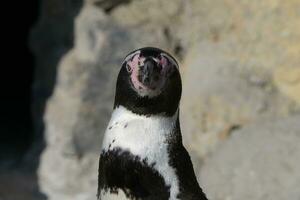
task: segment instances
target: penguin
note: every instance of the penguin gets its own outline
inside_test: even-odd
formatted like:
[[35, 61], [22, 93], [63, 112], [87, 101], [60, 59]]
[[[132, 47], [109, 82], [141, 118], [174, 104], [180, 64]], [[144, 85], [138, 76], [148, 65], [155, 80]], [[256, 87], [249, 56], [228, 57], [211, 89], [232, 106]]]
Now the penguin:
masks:
[[198, 184], [190, 157], [182, 142], [179, 118], [179, 104], [181, 96], [182, 88], [181, 80], [178, 63], [175, 58], [165, 51], [152, 47], [145, 47], [133, 51], [126, 56], [122, 64], [117, 80], [114, 105], [112, 115], [105, 132], [100, 157], [98, 175], [98, 200], [207, 200], [206, 196]]

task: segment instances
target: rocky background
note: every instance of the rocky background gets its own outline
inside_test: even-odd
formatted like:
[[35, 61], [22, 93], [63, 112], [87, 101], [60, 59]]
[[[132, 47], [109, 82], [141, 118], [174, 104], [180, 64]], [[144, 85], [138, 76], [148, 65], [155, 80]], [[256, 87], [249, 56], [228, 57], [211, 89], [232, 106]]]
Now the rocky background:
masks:
[[[37, 182], [30, 187], [25, 180], [31, 180], [23, 176], [7, 187], [12, 188], [16, 185], [28, 185], [18, 192], [19, 196], [12, 196], [8, 189], [0, 189], [0, 200], [19, 199], [82, 200], [96, 200], [98, 158], [102, 137], [112, 109], [116, 78], [123, 58], [129, 51], [144, 46], [154, 46], [167, 50], [177, 58], [180, 63], [183, 82], [183, 94], [181, 102], [181, 120], [184, 143], [191, 155], [200, 184], [210, 199], [221, 200], [300, 200], [300, 4], [300, 0], [272, 0], [266, 1], [254, 0], [250, 1], [242, 0], [174, 0], [170, 1], [148, 0], [42, 0], [39, 19], [32, 29], [29, 42], [36, 59], [35, 81], [33, 87], [36, 141], [24, 160], [37, 162]], [[38, 187], [43, 195], [36, 195]]]

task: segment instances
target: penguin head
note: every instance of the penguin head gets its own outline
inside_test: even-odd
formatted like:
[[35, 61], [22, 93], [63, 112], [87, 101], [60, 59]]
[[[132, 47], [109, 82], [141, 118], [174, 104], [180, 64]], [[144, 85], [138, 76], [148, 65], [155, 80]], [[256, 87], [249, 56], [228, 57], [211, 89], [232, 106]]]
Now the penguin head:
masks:
[[118, 77], [116, 91], [115, 106], [122, 105], [139, 114], [145, 114], [145, 115], [162, 113], [165, 114], [171, 114], [177, 110], [181, 95], [181, 80], [177, 61], [168, 53], [160, 49], [152, 47], [145, 47], [140, 49], [135, 50], [127, 55], [124, 60]]

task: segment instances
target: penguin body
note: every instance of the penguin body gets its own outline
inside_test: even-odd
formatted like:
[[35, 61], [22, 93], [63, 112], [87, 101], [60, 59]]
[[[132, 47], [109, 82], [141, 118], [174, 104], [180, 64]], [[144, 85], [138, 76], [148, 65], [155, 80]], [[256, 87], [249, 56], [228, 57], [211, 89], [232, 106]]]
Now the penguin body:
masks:
[[105, 200], [158, 200], [175, 200], [179, 199], [190, 200], [205, 200], [206, 198], [198, 184], [196, 178], [190, 158], [182, 143], [179, 121], [178, 109], [181, 93], [181, 81], [177, 63], [174, 58], [165, 52], [159, 49], [146, 47], [135, 51], [129, 54], [125, 59], [118, 77], [114, 109], [111, 119], [106, 130], [103, 142], [99, 165], [98, 195], [98, 199]]

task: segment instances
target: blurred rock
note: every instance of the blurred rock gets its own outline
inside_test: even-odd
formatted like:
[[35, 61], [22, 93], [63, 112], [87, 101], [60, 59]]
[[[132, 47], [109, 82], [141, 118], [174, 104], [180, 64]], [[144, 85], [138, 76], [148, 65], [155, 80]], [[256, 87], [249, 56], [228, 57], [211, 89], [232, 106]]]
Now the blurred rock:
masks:
[[73, 47], [74, 41], [74, 18], [78, 13], [82, 5], [82, 0], [65, 1], [59, 0], [40, 0], [40, 14], [37, 22], [32, 29], [29, 40], [29, 45], [35, 57], [35, 63], [34, 82], [32, 86], [32, 115], [34, 122], [34, 127], [35, 135], [33, 147], [27, 155], [25, 161], [35, 170], [38, 166], [40, 154], [45, 145], [43, 134], [44, 134], [44, 123], [43, 119], [46, 103], [48, 99], [53, 93], [56, 81], [57, 70], [57, 66], [63, 55]]
[[300, 51], [299, 41], [300, 37], [299, 21], [300, 1], [286, 1], [274, 0], [263, 3], [259, 1], [238, 1], [234, 0], [224, 1], [182, 1], [177, 17], [172, 22], [169, 27], [173, 40], [176, 40], [184, 53], [182, 70], [183, 74], [183, 95], [181, 113], [182, 124], [185, 144], [192, 153], [192, 157], [197, 169], [200, 165], [199, 158], [203, 158], [210, 152], [214, 151], [215, 146], [229, 135], [235, 129], [250, 123], [274, 116], [285, 117], [300, 110], [299, 102], [300, 94], [299, 78], [300, 60], [298, 55]]
[[210, 158], [206, 159], [199, 175], [199, 179], [205, 191], [210, 199], [219, 200], [279, 200], [285, 199], [294, 200], [300, 200], [300, 194], [299, 186], [300, 180], [300, 145], [300, 114], [284, 119], [271, 120], [267, 122], [263, 121], [255, 123], [233, 133], [231, 137], [217, 148]]
[[279, 68], [274, 71], [274, 81], [281, 92], [288, 96], [289, 97], [294, 100], [299, 104], [300, 104], [300, 65], [297, 67], [283, 67]]
[[31, 173], [25, 172], [23, 171], [9, 170], [4, 172], [0, 170], [0, 200], [46, 200], [47, 198], [38, 191], [38, 186], [36, 180], [36, 176]]
[[245, 125], [253, 122], [272, 117], [284, 117], [297, 110], [295, 103], [284, 96], [277, 90], [272, 81], [272, 71], [263, 69], [252, 69], [242, 68], [236, 58], [228, 57], [223, 54], [224, 48], [228, 47], [224, 43], [212, 44], [208, 42], [202, 42], [199, 47], [189, 50], [185, 58], [182, 71], [183, 81], [183, 95], [181, 103], [181, 119], [184, 136], [184, 140], [189, 150], [193, 151], [199, 157], [193, 158], [195, 162], [213, 150], [220, 141], [226, 140], [232, 131]]
[[[114, 88], [113, 83], [117, 76], [119, 56], [120, 52], [116, 51], [112, 54], [113, 48], [109, 47], [118, 40], [123, 40], [126, 35], [121, 34], [117, 37], [118, 33], [109, 22], [104, 14], [100, 10], [90, 6], [85, 6], [76, 20], [75, 35], [76, 36], [74, 49], [64, 56], [58, 68], [58, 73], [55, 91], [48, 104], [45, 118], [46, 124], [46, 136], [47, 146], [43, 154], [39, 170], [41, 190], [48, 195], [49, 199], [95, 199], [97, 184], [97, 167], [103, 129], [111, 111]], [[122, 47], [118, 48], [114, 47], [123, 52]]]
[[57, 77], [55, 90], [53, 95], [48, 102], [45, 117], [46, 127], [45, 131], [47, 146], [43, 153], [39, 169], [40, 185], [43, 192], [51, 199], [95, 199], [97, 186], [98, 166], [98, 162], [103, 132], [109, 119], [113, 104], [115, 85], [118, 72], [123, 59], [128, 52], [135, 48], [149, 44], [162, 47], [163, 43], [159, 44], [160, 40], [155, 32], [148, 32], [141, 28], [127, 29], [118, 25], [99, 8], [90, 4], [86, 4], [76, 19], [74, 48], [64, 56], [58, 67]]

